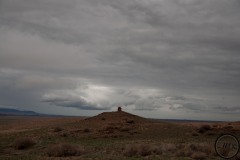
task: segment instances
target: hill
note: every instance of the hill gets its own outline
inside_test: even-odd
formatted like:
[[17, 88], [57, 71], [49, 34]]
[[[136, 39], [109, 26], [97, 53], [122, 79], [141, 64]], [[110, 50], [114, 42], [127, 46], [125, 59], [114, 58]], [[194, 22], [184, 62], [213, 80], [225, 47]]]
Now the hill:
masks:
[[[114, 112], [104, 112], [92, 117], [87, 118], [82, 121], [80, 121], [78, 129], [74, 129], [71, 131], [76, 132], [86, 132], [88, 137], [98, 138], [105, 137], [103, 138], [111, 137], [115, 137], [113, 138], [120, 137], [127, 137], [139, 134], [144, 130], [151, 124], [152, 124], [153, 120], [148, 119], [135, 115], [122, 111], [118, 111]], [[161, 122], [157, 122], [158, 124]]]
[[104, 112], [96, 116], [91, 117], [84, 120], [91, 121], [103, 121], [118, 123], [137, 123], [145, 121], [146, 121], [148, 120], [144, 118], [139, 116], [135, 115], [122, 111], [118, 111], [114, 112]]
[[40, 115], [40, 114], [33, 111], [23, 111], [15, 109], [4, 108], [0, 108], [0, 115], [14, 115], [29, 116], [35, 116]]

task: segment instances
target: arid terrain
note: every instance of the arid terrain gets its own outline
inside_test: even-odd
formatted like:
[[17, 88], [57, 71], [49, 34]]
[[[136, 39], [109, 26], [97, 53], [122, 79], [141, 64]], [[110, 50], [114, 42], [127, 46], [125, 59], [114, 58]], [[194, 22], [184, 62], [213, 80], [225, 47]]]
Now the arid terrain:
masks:
[[215, 141], [221, 134], [228, 133], [235, 135], [239, 140], [240, 136], [240, 122], [167, 122], [147, 119], [121, 111], [115, 112], [105, 112], [93, 117], [88, 118], [74, 117], [52, 117], [30, 116], [26, 117], [22, 116], [0, 116], [0, 160], [28, 160], [35, 159], [40, 160], [44, 159], [51, 160], [55, 160], [59, 159], [66, 160], [70, 159], [77, 160], [125, 160], [145, 159], [180, 160], [211, 160], [220, 159], [216, 153], [214, 147]]

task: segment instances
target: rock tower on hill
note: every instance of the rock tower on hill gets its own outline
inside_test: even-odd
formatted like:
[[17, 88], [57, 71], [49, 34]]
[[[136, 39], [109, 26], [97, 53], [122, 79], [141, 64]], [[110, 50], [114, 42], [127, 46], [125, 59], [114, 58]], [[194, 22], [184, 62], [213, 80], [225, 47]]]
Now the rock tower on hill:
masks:
[[122, 111], [122, 109], [119, 105], [118, 110], [119, 111], [117, 112]]

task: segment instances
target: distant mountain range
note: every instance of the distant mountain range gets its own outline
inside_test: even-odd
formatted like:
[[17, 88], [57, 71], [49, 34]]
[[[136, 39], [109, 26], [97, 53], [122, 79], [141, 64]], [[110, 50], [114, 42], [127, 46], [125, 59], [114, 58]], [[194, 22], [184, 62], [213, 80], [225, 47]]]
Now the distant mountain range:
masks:
[[15, 115], [30, 116], [35, 116], [42, 115], [42, 114], [32, 111], [23, 111], [15, 109], [4, 108], [0, 108], [0, 115]]

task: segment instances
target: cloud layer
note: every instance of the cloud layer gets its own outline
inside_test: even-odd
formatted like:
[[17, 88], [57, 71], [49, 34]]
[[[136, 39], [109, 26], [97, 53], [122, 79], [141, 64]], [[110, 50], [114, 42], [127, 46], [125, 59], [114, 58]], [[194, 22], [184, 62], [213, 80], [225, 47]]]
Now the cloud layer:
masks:
[[80, 1], [74, 0], [65, 1], [61, 0], [1, 0], [0, 7], [0, 107], [10, 106], [36, 110], [43, 112], [54, 111], [57, 105], [60, 111], [65, 112], [65, 107], [69, 110], [69, 114], [75, 112], [72, 108], [77, 108], [81, 111], [94, 110], [110, 110], [119, 105], [125, 105], [129, 110], [154, 111], [161, 116], [160, 110], [165, 109], [184, 119], [188, 112], [197, 113], [203, 117], [205, 113], [218, 114], [217, 119], [238, 119], [236, 114], [240, 113], [239, 99], [240, 91], [240, 30], [239, 11], [240, 3], [236, 0], [213, 0], [209, 1], [195, 0], [131, 0], [84, 0]]

